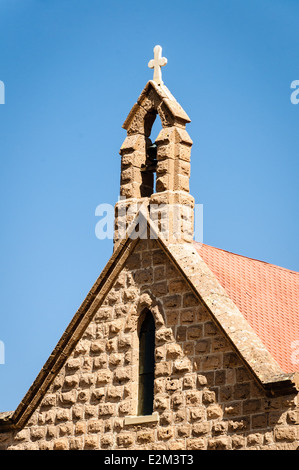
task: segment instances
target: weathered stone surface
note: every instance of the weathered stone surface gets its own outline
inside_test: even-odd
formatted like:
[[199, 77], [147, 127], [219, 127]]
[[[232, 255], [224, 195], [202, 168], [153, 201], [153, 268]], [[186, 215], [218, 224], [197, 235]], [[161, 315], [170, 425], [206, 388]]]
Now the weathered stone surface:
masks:
[[[213, 322], [213, 318], [205, 306], [193, 301], [194, 292], [188, 292], [185, 281], [179, 272], [160, 252], [156, 241], [142, 240], [142, 250], [137, 243], [138, 262], [142, 264], [145, 255], [146, 270], [151, 269], [153, 283], [163, 283], [158, 299], [151, 290], [150, 284], [144, 284], [146, 277], [134, 275], [143, 270], [135, 264], [137, 258], [120, 272], [119, 282], [114, 282], [109, 301], [95, 310], [95, 315], [88, 326], [88, 333], [82, 337], [25, 426], [16, 432], [0, 433], [0, 449], [44, 449], [55, 450], [112, 449], [217, 450], [244, 449], [296, 449], [298, 445], [298, 398], [294, 394], [283, 397], [266, 397], [251, 373], [247, 370], [220, 330]], [[153, 313], [156, 322], [154, 408], [156, 415], [143, 424], [141, 416], [136, 420], [138, 397], [138, 338], [139, 318], [144, 308], [149, 308]]]

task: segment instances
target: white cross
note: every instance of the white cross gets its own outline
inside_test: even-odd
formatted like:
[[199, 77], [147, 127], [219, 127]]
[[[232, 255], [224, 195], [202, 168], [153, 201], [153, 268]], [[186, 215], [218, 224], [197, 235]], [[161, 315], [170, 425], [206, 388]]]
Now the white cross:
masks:
[[160, 45], [156, 45], [154, 49], [154, 59], [150, 60], [148, 64], [148, 68], [154, 69], [154, 74], [153, 79], [158, 85], [162, 85], [163, 83], [162, 78], [161, 67], [166, 65], [168, 60], [164, 57], [162, 57], [162, 48]]

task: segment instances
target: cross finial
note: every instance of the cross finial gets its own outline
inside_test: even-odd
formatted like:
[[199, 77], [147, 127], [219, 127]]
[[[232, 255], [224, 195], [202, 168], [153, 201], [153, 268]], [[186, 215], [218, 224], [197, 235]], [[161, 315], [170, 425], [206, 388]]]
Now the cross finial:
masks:
[[162, 78], [161, 67], [166, 65], [168, 60], [164, 57], [162, 57], [162, 48], [160, 45], [156, 45], [154, 49], [154, 59], [150, 60], [148, 64], [148, 67], [154, 69], [154, 74], [153, 79], [158, 85], [162, 85], [163, 83]]

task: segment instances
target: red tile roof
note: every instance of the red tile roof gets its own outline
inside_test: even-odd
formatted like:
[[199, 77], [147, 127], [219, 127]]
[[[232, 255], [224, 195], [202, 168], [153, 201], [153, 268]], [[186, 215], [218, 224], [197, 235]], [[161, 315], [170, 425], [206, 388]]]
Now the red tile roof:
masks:
[[222, 286], [236, 305], [272, 355], [285, 373], [299, 371], [299, 273], [264, 262], [249, 258], [203, 244], [193, 243], [199, 254], [217, 278]]

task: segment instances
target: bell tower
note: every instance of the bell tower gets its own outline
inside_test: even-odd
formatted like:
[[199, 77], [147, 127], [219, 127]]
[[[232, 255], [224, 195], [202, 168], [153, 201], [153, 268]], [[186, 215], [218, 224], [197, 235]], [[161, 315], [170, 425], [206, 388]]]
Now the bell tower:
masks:
[[[150, 217], [156, 224], [158, 230], [165, 239], [170, 242], [192, 242], [193, 238], [194, 210], [194, 199], [189, 193], [190, 161], [192, 141], [185, 128], [190, 119], [186, 113], [169, 91], [162, 81], [161, 67], [167, 63], [167, 59], [161, 57], [161, 47], [157, 45], [154, 49], [154, 59], [149, 62], [149, 67], [154, 69], [154, 79], [148, 82], [130, 112], [122, 127], [127, 131], [127, 136], [120, 150], [121, 162], [120, 199], [115, 207], [115, 242], [124, 237], [125, 232], [136, 215], [141, 205], [146, 204], [150, 213]], [[151, 139], [151, 131], [156, 118], [161, 120], [162, 129], [154, 143]]]

